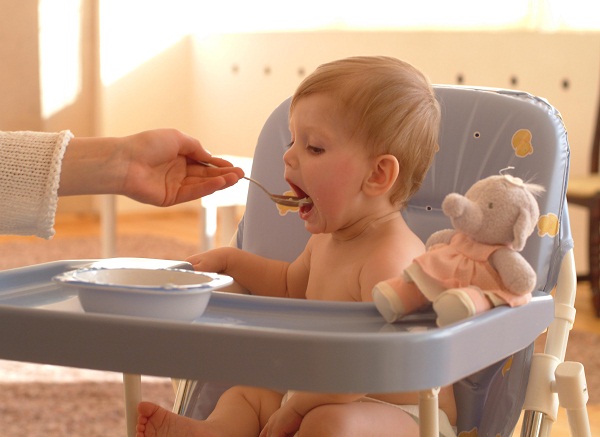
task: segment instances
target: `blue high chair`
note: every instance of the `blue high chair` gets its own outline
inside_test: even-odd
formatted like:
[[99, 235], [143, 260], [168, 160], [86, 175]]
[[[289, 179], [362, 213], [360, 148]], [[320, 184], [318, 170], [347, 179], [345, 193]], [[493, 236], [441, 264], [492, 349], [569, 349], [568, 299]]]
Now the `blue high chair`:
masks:
[[[367, 374], [347, 374], [341, 369], [346, 382], [323, 381], [322, 391], [398, 391], [399, 387], [420, 391], [420, 436], [438, 436], [437, 413], [437, 387], [453, 384], [458, 408], [457, 436], [510, 436], [524, 408], [522, 436], [548, 436], [560, 405], [567, 408], [572, 434], [578, 437], [590, 435], [586, 406], [587, 392], [583, 367], [578, 363], [563, 363], [569, 332], [575, 317], [574, 302], [576, 283], [569, 220], [565, 196], [569, 167], [569, 149], [566, 131], [559, 113], [545, 100], [522, 92], [493, 89], [450, 86], [434, 86], [442, 111], [440, 149], [420, 190], [411, 200], [403, 213], [409, 226], [425, 241], [434, 231], [452, 226], [440, 209], [444, 197], [451, 192], [464, 193], [477, 181], [512, 166], [510, 174], [545, 187], [545, 193], [539, 197], [540, 217], [536, 231], [529, 239], [523, 253], [537, 272], [537, 284], [532, 302], [519, 308], [498, 307], [475, 317], [441, 328], [435, 326], [433, 312], [408, 316], [405, 321], [391, 325], [379, 319], [369, 328], [377, 332], [367, 339], [373, 346], [372, 354], [390, 355], [373, 373], [383, 373], [389, 381], [389, 387]], [[292, 261], [301, 252], [309, 236], [295, 211], [279, 209], [259, 190], [250, 185], [245, 214], [238, 228], [235, 244], [242, 249], [271, 258]], [[267, 121], [259, 137], [251, 174], [273, 192], [282, 193], [290, 190], [284, 179], [283, 155], [290, 140], [288, 125], [289, 98], [277, 108]], [[173, 411], [194, 418], [205, 418], [226, 385], [194, 381], [181, 381]], [[306, 365], [299, 365], [290, 370], [289, 389], [315, 389], [312, 381], [319, 372], [327, 372], [328, 357], [323, 357], [323, 367], [314, 366], [314, 357], [306, 357]], [[533, 341], [547, 328], [547, 342], [543, 353], [533, 354]], [[398, 339], [398, 350], [377, 350], [378, 340]], [[346, 308], [349, 303], [322, 303]], [[291, 332], [289, 345], [299, 340]], [[358, 332], [355, 337], [359, 341], [365, 334]], [[351, 305], [373, 306], [369, 302]], [[319, 303], [309, 310], [319, 311]]]

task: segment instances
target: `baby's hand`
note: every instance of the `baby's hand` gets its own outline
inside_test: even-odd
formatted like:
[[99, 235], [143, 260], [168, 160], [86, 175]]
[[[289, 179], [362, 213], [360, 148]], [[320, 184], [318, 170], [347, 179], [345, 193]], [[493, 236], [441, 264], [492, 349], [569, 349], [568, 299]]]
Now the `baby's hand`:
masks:
[[223, 247], [193, 255], [187, 258], [186, 261], [192, 264], [195, 270], [198, 271], [220, 273], [224, 273], [227, 268], [227, 264], [228, 252], [235, 249], [228, 247]]
[[283, 437], [292, 436], [299, 430], [303, 417], [292, 408], [284, 405], [271, 415], [267, 423], [261, 432], [259, 437]]

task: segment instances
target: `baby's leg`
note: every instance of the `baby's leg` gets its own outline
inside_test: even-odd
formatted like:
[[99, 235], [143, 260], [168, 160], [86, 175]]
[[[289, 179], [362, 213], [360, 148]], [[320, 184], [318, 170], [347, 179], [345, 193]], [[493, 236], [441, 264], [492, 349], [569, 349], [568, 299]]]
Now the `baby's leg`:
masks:
[[320, 406], [310, 411], [304, 418], [298, 432], [298, 437], [311, 437], [315, 436], [326, 437], [330, 436], [359, 437], [369, 436], [388, 437], [419, 437], [419, 426], [410, 415], [394, 405], [375, 402], [353, 402], [346, 404], [329, 404]]
[[136, 437], [158, 437], [167, 436], [171, 437], [188, 436], [208, 437], [225, 435], [235, 437], [257, 437], [271, 414], [279, 408], [282, 398], [281, 394], [270, 390], [248, 387], [237, 386], [226, 391], [219, 400], [213, 412], [206, 420], [194, 420], [171, 412], [154, 404], [147, 402], [140, 403], [138, 407], [138, 421]]
[[147, 402], [141, 402], [138, 406], [138, 419], [136, 429], [136, 437], [151, 437], [170, 436], [174, 437], [191, 436], [211, 436], [216, 435], [207, 429], [203, 429], [202, 422], [178, 415], [153, 403]]

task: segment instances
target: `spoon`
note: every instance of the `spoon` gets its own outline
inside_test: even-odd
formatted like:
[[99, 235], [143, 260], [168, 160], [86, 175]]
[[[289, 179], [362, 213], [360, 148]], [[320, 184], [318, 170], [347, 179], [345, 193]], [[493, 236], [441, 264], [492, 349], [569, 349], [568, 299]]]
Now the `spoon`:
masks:
[[[300, 206], [312, 204], [312, 200], [308, 197], [302, 198], [295, 196], [273, 194], [268, 191], [263, 185], [254, 179], [244, 176], [243, 178], [255, 184], [265, 193], [269, 196], [272, 201], [280, 205], [291, 207], [300, 207]], [[216, 168], [220, 168], [213, 164], [206, 162], [199, 161], [199, 164], [209, 167]]]

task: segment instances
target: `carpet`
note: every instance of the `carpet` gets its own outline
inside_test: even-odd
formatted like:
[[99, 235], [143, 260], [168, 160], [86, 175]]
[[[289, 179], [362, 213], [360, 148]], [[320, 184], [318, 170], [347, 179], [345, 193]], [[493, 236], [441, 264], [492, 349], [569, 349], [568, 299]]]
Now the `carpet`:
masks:
[[[77, 238], [73, 237], [63, 237], [50, 240], [37, 239], [33, 240], [28, 239], [23, 241], [18, 240], [0, 241], [0, 270], [42, 263], [56, 260], [77, 259], [92, 259], [101, 257], [101, 251], [100, 238], [86, 237]], [[117, 257], [143, 257], [164, 259], [181, 260], [199, 251], [197, 242], [187, 243], [163, 237], [150, 235], [132, 235], [119, 235], [116, 245]]]
[[[126, 421], [124, 413], [124, 400], [122, 384], [118, 382], [99, 382], [82, 381], [67, 383], [32, 382], [26, 383], [0, 384], [0, 436], [7, 437], [40, 436], [65, 437], [76, 436], [103, 437], [122, 437], [126, 435]], [[143, 397], [169, 409], [173, 406], [174, 392], [170, 382], [143, 383]]]
[[[46, 436], [51, 437], [60, 437], [85, 435], [91, 437], [122, 437], [126, 435], [126, 421], [124, 411], [124, 395], [121, 374], [8, 361], [0, 361], [0, 437]], [[99, 258], [101, 254], [100, 238], [57, 238], [49, 241], [25, 239], [0, 242], [0, 270], [58, 260]], [[117, 256], [132, 257], [147, 257], [180, 260], [198, 251], [197, 242], [185, 243], [151, 235], [119, 235], [116, 248]], [[174, 392], [170, 379], [143, 377], [142, 394], [144, 399], [150, 400], [170, 409], [174, 401]]]
[[[25, 435], [64, 436], [86, 435], [93, 437], [125, 436], [125, 422], [123, 403], [123, 391], [120, 374], [4, 361], [0, 361], [0, 437], [20, 437]], [[0, 270], [62, 259], [100, 258], [100, 244], [97, 238], [59, 238], [49, 241], [37, 240], [0, 242]], [[133, 235], [120, 235], [117, 244], [117, 256], [149, 257], [180, 260], [198, 251], [196, 243], [184, 243], [157, 236]], [[589, 403], [599, 404], [600, 398], [600, 336], [592, 332], [572, 331], [565, 359], [580, 362], [585, 366], [590, 398]], [[162, 378], [145, 378], [143, 382], [143, 398], [156, 402], [168, 408], [173, 405], [174, 395], [170, 380]]]

